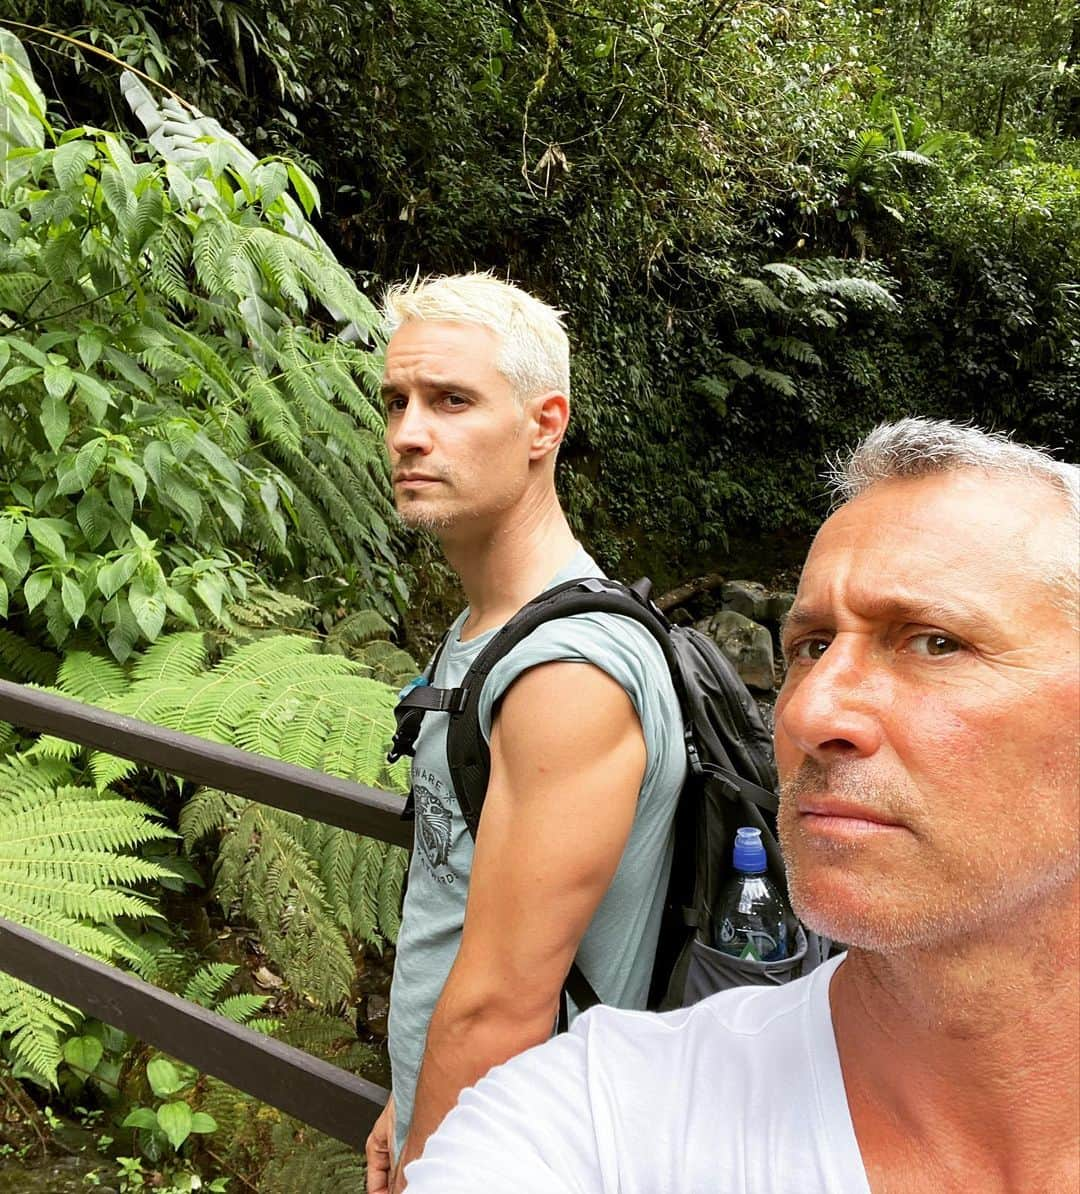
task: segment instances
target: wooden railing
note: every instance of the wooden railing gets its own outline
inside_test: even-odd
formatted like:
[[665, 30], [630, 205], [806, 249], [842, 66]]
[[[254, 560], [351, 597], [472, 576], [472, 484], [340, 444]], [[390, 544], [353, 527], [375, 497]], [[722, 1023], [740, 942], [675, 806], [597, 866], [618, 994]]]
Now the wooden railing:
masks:
[[[21, 926], [0, 918], [0, 970], [156, 1047], [359, 1149], [386, 1101], [387, 1090], [295, 1048], [255, 1032]], [[281, 809], [405, 847], [411, 843], [412, 825], [401, 819], [403, 797], [121, 715], [63, 697], [0, 680], [0, 720], [98, 749], [164, 770], [178, 777], [225, 790]]]

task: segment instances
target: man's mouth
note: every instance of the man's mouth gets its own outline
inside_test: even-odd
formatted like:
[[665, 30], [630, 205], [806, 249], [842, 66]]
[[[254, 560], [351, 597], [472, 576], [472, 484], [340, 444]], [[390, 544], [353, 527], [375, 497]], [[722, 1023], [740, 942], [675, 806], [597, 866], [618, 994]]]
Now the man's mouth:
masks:
[[800, 827], [809, 832], [833, 836], [846, 836], [905, 831], [908, 827], [894, 817], [871, 805], [849, 800], [821, 796], [797, 798], [796, 805]]
[[417, 486], [437, 483], [442, 479], [433, 475], [411, 472], [402, 472], [394, 475], [393, 480], [394, 485]]

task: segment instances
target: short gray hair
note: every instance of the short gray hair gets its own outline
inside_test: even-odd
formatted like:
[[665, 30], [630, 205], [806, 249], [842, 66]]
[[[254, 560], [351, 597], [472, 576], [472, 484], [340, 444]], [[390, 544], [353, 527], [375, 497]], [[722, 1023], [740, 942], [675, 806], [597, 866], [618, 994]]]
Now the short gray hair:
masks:
[[561, 320], [564, 314], [514, 285], [496, 278], [492, 273], [473, 273], [420, 279], [389, 287], [383, 301], [383, 330], [388, 337], [409, 319], [470, 323], [490, 329], [500, 340], [496, 366], [512, 385], [520, 402], [551, 390], [570, 397], [569, 342]]
[[941, 420], [912, 417], [876, 427], [855, 448], [831, 460], [826, 476], [837, 506], [849, 502], [879, 482], [906, 477], [919, 477], [970, 469], [994, 476], [1026, 478], [1043, 482], [1063, 495], [1071, 518], [1062, 565], [1049, 580], [1064, 589], [1069, 611], [1076, 615], [1078, 575], [1080, 568], [1080, 467], [1056, 459], [1043, 449], [1016, 443], [1006, 434]]
[[855, 448], [831, 461], [827, 477], [838, 505], [848, 502], [877, 482], [904, 477], [917, 477], [973, 469], [992, 474], [1043, 480], [1064, 495], [1074, 515], [1080, 519], [1080, 470], [1076, 465], [1058, 461], [1043, 449], [1015, 443], [1008, 435], [941, 420], [913, 417], [876, 427]]

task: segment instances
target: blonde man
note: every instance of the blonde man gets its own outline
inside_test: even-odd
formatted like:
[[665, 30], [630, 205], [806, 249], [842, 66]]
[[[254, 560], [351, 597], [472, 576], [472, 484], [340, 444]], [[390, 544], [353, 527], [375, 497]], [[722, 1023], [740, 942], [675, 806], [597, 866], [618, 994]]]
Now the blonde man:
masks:
[[[458, 806], [446, 762], [446, 714], [427, 714], [417, 745], [412, 777], [417, 824], [391, 998], [390, 1027], [393, 1098], [368, 1140], [369, 1192], [402, 1189], [401, 1173], [465, 1088], [494, 1066], [551, 1036], [567, 971], [574, 960], [601, 999], [618, 1007], [644, 1006], [670, 862], [674, 808], [685, 770], [678, 705], [661, 652], [646, 630], [613, 615], [585, 614], [552, 622], [524, 640], [493, 669], [483, 691], [479, 716], [491, 749], [491, 775], [475, 848]], [[450, 628], [431, 683], [454, 688], [497, 629], [538, 593], [568, 578], [602, 575], [568, 527], [555, 492], [555, 458], [569, 418], [569, 347], [559, 313], [521, 290], [488, 275], [474, 274], [395, 286], [386, 297], [387, 349], [384, 378], [388, 450], [397, 509], [405, 523], [432, 529], [466, 593], [468, 606]]]

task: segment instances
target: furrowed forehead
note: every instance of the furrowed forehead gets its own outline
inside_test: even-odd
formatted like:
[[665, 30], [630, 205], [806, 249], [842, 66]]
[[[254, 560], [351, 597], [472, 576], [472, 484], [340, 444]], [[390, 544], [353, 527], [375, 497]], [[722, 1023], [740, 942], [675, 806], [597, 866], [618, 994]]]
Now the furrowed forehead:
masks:
[[1055, 580], [1069, 517], [1060, 497], [1049, 487], [971, 474], [948, 474], [881, 482], [831, 515], [814, 541], [800, 583], [796, 603], [784, 628], [787, 635], [809, 625], [828, 626], [842, 611], [871, 620], [903, 621], [988, 631], [1010, 622], [1023, 627], [1030, 613], [1056, 600]]

